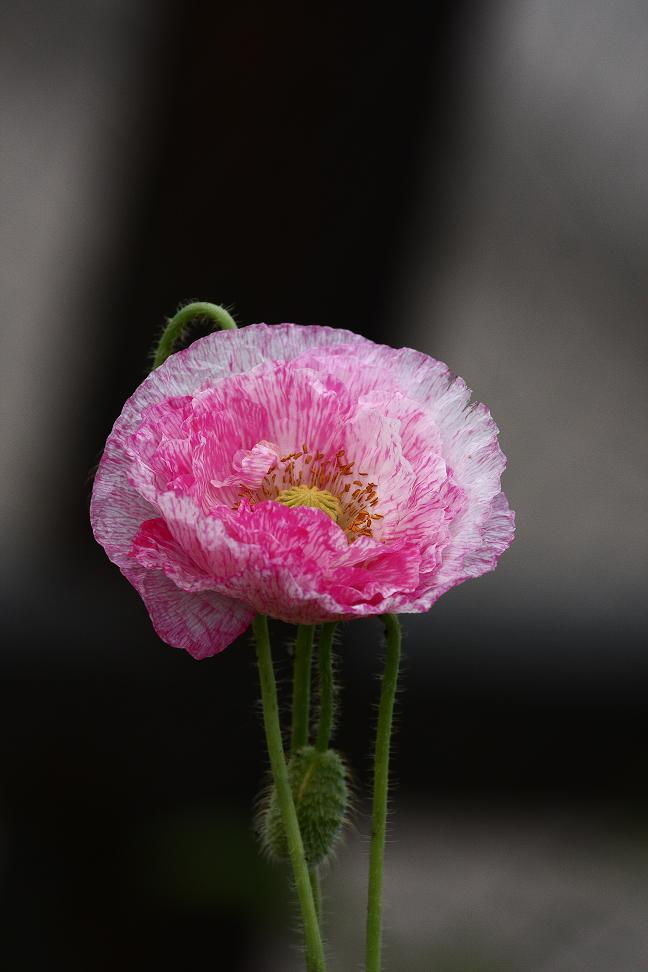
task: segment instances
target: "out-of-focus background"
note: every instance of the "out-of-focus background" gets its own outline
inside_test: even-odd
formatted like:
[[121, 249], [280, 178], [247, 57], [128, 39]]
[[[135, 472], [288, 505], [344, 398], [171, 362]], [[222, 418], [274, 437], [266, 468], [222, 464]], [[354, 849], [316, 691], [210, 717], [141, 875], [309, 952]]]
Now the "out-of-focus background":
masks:
[[[449, 592], [427, 616], [404, 618], [406, 659], [399, 709], [386, 892], [386, 965], [397, 972], [636, 972], [648, 966], [647, 622], [645, 584], [647, 551], [648, 7], [634, 0], [509, 0], [400, 4], [182, 3], [177, 0], [4, 0], [0, 13], [1, 468], [0, 867], [3, 966], [11, 970], [226, 969], [230, 972], [286, 972], [301, 968], [284, 871], [259, 860], [250, 820], [266, 767], [250, 638], [203, 664], [158, 642], [139, 598], [92, 540], [87, 511], [92, 469], [123, 402], [146, 372], [148, 351], [164, 319], [187, 297], [233, 304], [239, 322], [327, 322], [381, 341], [414, 346], [448, 362], [492, 408], [509, 461], [504, 486], [518, 515], [518, 538], [495, 573]], [[378, 687], [380, 625], [346, 625], [341, 656], [343, 711], [336, 743], [354, 765], [358, 807], [353, 828], [326, 882], [331, 972], [361, 965], [370, 752]], [[288, 629], [276, 629], [281, 678], [289, 679]]]

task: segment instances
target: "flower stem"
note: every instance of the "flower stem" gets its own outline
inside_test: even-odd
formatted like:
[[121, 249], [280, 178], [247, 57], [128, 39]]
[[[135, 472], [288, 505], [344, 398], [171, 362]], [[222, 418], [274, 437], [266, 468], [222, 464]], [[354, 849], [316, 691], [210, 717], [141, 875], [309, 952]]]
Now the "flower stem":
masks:
[[221, 329], [237, 329], [237, 324], [225, 308], [208, 302], [193, 302], [181, 308], [173, 318], [169, 319], [160, 339], [155, 352], [153, 363], [153, 369], [159, 367], [172, 353], [186, 326], [194, 319], [206, 318], [210, 320]]
[[300, 625], [298, 629], [294, 652], [291, 749], [293, 753], [302, 747], [307, 745], [309, 740], [310, 714], [311, 664], [314, 626], [306, 625]]
[[370, 850], [366, 940], [366, 957], [365, 972], [380, 972], [382, 943], [382, 902], [384, 854], [386, 827], [390, 745], [394, 705], [400, 658], [401, 636], [400, 625], [396, 615], [387, 614], [383, 616], [386, 631], [387, 651], [379, 710], [375, 752], [372, 827]]
[[333, 674], [332, 645], [336, 623], [327, 623], [322, 626], [319, 643], [319, 652], [318, 656], [320, 705], [319, 722], [315, 746], [316, 750], [323, 752], [328, 751], [335, 713], [335, 686]]
[[309, 873], [315, 908], [318, 919], [319, 922], [321, 915], [321, 891], [319, 869], [318, 867], [311, 867]]
[[306, 959], [309, 972], [325, 972], [326, 968], [324, 953], [308, 868], [305, 858], [304, 849], [288, 775], [282, 739], [275, 678], [266, 616], [257, 615], [253, 622], [262, 698], [264, 724], [271, 767], [287, 840], [289, 853], [304, 926]]

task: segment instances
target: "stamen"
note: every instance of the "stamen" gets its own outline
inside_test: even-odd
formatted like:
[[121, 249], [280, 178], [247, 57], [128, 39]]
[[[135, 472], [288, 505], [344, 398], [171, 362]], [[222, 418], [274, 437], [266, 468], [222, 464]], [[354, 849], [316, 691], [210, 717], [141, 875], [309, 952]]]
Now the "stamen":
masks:
[[[303, 441], [301, 451], [289, 452], [273, 463], [261, 484], [253, 491], [247, 486], [241, 486], [239, 496], [246, 499], [253, 506], [259, 502], [270, 500], [279, 502], [288, 507], [304, 506], [322, 509], [345, 533], [350, 544], [359, 536], [373, 537], [373, 521], [382, 519], [383, 515], [373, 512], [379, 501], [376, 483], [366, 481], [371, 473], [364, 471], [355, 472], [357, 478], [353, 479], [355, 462], [347, 457], [345, 450], [341, 449], [334, 453], [325, 453], [318, 449], [309, 450], [308, 443]], [[234, 509], [241, 505], [239, 500]]]

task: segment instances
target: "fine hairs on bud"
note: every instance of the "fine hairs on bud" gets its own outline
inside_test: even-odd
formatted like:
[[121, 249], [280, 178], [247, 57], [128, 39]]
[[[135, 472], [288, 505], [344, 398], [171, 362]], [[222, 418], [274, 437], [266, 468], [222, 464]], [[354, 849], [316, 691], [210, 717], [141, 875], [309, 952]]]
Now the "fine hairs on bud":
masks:
[[[348, 772], [339, 754], [331, 749], [321, 752], [310, 746], [305, 746], [292, 755], [288, 764], [288, 774], [308, 865], [314, 867], [324, 863], [333, 852], [345, 824], [349, 799]], [[260, 837], [265, 850], [271, 859], [282, 860], [289, 858], [287, 842], [276, 792], [271, 788], [259, 816]]]

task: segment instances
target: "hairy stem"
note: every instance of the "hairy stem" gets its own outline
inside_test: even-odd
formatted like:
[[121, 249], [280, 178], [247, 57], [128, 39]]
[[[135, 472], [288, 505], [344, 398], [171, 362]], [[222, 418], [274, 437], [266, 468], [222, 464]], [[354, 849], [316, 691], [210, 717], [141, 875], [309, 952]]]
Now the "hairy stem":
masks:
[[213, 322], [219, 329], [237, 329], [236, 323], [224, 307], [207, 302], [192, 302], [179, 310], [168, 322], [156, 348], [153, 363], [153, 369], [157, 368], [171, 355], [185, 328], [193, 320], [206, 318]]
[[311, 661], [314, 632], [314, 626], [306, 625], [299, 625], [294, 651], [291, 749], [293, 753], [309, 743], [310, 718]]
[[325, 972], [326, 968], [324, 953], [308, 868], [288, 775], [282, 739], [276, 685], [266, 616], [257, 615], [253, 622], [261, 689], [265, 732], [270, 763], [288, 845], [288, 849], [304, 927], [306, 960], [309, 972]]
[[311, 867], [309, 873], [315, 908], [319, 922], [321, 919], [321, 890], [319, 868], [317, 867]]
[[319, 697], [320, 705], [318, 729], [316, 738], [315, 747], [319, 752], [325, 752], [329, 747], [335, 714], [335, 686], [333, 672], [333, 659], [332, 646], [336, 623], [327, 623], [322, 626], [319, 643], [318, 663], [319, 669]]
[[387, 651], [379, 709], [375, 754], [371, 844], [370, 852], [366, 939], [366, 957], [365, 972], [381, 972], [383, 872], [386, 829], [390, 747], [394, 705], [400, 658], [401, 636], [400, 625], [396, 615], [387, 614], [383, 616], [386, 633]]

